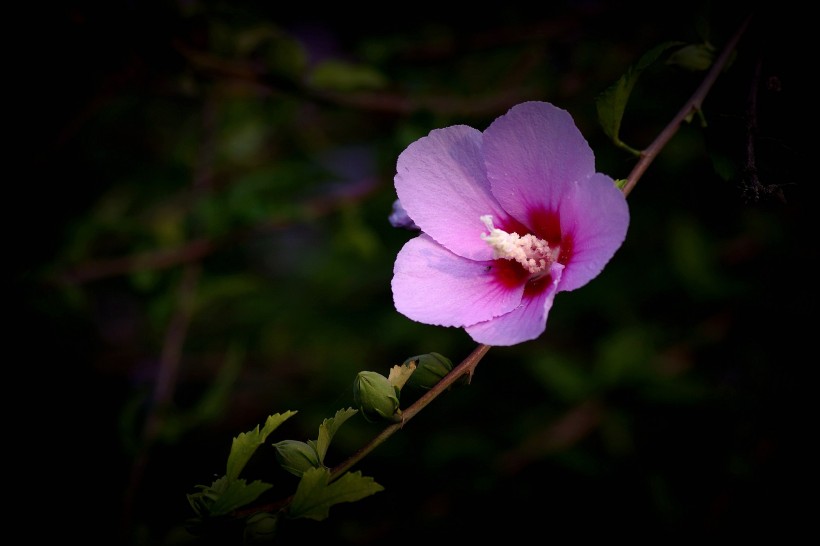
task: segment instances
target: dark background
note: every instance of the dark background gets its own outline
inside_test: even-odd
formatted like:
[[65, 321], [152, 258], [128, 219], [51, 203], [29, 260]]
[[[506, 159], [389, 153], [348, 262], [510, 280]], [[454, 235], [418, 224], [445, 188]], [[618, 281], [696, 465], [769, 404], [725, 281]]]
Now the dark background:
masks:
[[[596, 154], [598, 170], [625, 179], [635, 160], [607, 139], [596, 120], [595, 98], [652, 47], [670, 40], [722, 46], [749, 12], [701, 3], [638, 4], [594, 1], [554, 3], [536, 10], [506, 6], [450, 13], [414, 6], [288, 8], [269, 2], [67, 2], [33, 15], [22, 47], [21, 124], [10, 159], [12, 296], [7, 449], [22, 457], [21, 487], [10, 499], [24, 516], [9, 525], [48, 543], [74, 539], [133, 545], [195, 543], [182, 526], [193, 515], [185, 496], [223, 473], [232, 438], [278, 412], [299, 411], [270, 440], [315, 438], [321, 420], [352, 404], [352, 380], [359, 370], [387, 371], [411, 356], [435, 350], [459, 363], [475, 346], [463, 331], [415, 324], [394, 311], [390, 290], [393, 259], [411, 233], [388, 225], [396, 158], [406, 145], [435, 128], [464, 122], [481, 130], [518, 101], [544, 99], [570, 111]], [[730, 64], [703, 105], [704, 120], [684, 125], [629, 195], [632, 222], [625, 243], [599, 278], [576, 292], [559, 294], [542, 338], [515, 347], [490, 349], [469, 386], [448, 391], [356, 467], [386, 489], [357, 503], [334, 506], [327, 521], [285, 521], [279, 531], [284, 543], [327, 538], [335, 544], [409, 543], [432, 539], [641, 539], [786, 537], [801, 530], [812, 514], [804, 497], [813, 469], [807, 450], [815, 283], [814, 185], [808, 174], [810, 104], [799, 13], [782, 3], [761, 5]], [[645, 148], [677, 112], [704, 75], [660, 62], [643, 73], [627, 107], [621, 135], [632, 147]], [[337, 434], [328, 457], [336, 465], [380, 429], [356, 416]], [[246, 472], [274, 483], [273, 496], [286, 497], [295, 485], [263, 447]], [[749, 182], [749, 127], [755, 128], [753, 158], [762, 187]], [[756, 109], [748, 109], [751, 89], [757, 90]]]

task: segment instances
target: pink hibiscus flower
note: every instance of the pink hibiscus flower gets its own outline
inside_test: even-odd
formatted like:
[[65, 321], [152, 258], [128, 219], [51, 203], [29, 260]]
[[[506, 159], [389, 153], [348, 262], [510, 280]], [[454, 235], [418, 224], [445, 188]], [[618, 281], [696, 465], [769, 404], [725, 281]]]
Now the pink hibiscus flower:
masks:
[[537, 338], [545, 331], [548, 314], [557, 293], [581, 287], [598, 275], [625, 239], [630, 216], [625, 197], [610, 177], [595, 171], [594, 154], [568, 112], [546, 102], [520, 103], [495, 120], [483, 133], [463, 124], [435, 130], [408, 146], [398, 157], [395, 185], [401, 208], [421, 233], [406, 243], [396, 258], [392, 288], [396, 310], [413, 320], [431, 325], [462, 327], [477, 342], [488, 345], [508, 346]]

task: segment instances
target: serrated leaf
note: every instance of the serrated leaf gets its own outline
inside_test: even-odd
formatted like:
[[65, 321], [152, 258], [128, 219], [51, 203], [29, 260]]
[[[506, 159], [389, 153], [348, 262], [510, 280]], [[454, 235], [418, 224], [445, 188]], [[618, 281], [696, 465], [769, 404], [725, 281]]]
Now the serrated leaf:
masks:
[[360, 472], [346, 473], [330, 484], [330, 471], [324, 467], [306, 471], [302, 477], [295, 493], [288, 512], [288, 518], [305, 518], [321, 521], [328, 517], [330, 506], [344, 502], [354, 502], [385, 489], [371, 478], [362, 476]]
[[308, 443], [316, 452], [321, 463], [324, 464], [324, 458], [333, 437], [343, 423], [358, 412], [358, 410], [351, 408], [338, 410], [333, 418], [325, 419], [322, 423], [319, 428], [318, 436], [316, 441], [308, 441]]
[[254, 502], [261, 494], [270, 489], [273, 485], [258, 480], [254, 481], [249, 484], [242, 479], [227, 482], [227, 486], [219, 495], [215, 502], [211, 505], [209, 511], [211, 516], [215, 516], [226, 515], [243, 506]]
[[647, 52], [620, 77], [618, 81], [600, 94], [596, 99], [596, 107], [599, 121], [606, 135], [618, 146], [629, 150], [637, 155], [639, 152], [629, 147], [619, 139], [620, 129], [626, 105], [633, 89], [641, 73], [658, 59], [664, 52], [673, 47], [681, 46], [682, 42], [665, 42]]
[[416, 369], [415, 361], [394, 366], [390, 371], [388, 376], [388, 380], [396, 389], [400, 391]]
[[239, 475], [258, 447], [262, 445], [270, 433], [290, 417], [297, 413], [296, 411], [288, 411], [282, 414], [277, 413], [268, 417], [261, 431], [258, 426], [253, 430], [239, 435], [233, 439], [231, 450], [228, 458], [226, 476], [227, 480], [233, 480], [237, 479]]
[[189, 494], [186, 496], [191, 507], [198, 517], [204, 518], [210, 514], [210, 508], [218, 498], [218, 495], [211, 489], [206, 486], [198, 485], [197, 488], [202, 490], [200, 492]]
[[263, 493], [273, 486], [257, 480], [248, 485], [245, 480], [229, 480], [225, 475], [216, 480], [209, 486], [198, 485], [197, 487], [200, 491], [187, 496], [189, 503], [196, 514], [200, 517], [218, 516], [227, 514], [238, 508], [254, 501]]

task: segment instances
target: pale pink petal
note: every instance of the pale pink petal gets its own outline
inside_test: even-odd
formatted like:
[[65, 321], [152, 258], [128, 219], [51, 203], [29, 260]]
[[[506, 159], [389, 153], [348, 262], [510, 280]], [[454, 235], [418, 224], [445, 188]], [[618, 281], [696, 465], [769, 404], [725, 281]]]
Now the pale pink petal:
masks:
[[493, 195], [508, 213], [529, 227], [529, 211], [536, 210], [556, 211], [560, 201], [576, 182], [587, 180], [595, 171], [594, 154], [575, 124], [569, 113], [548, 103], [532, 101], [516, 105], [492, 123], [484, 133], [483, 147], [488, 178], [491, 184]]
[[394, 182], [400, 202], [416, 226], [451, 251], [463, 257], [478, 260], [492, 259], [492, 251], [479, 235], [487, 230], [480, 217], [484, 215], [493, 215], [497, 225], [504, 225], [508, 216], [493, 197], [485, 172], [481, 132], [468, 126], [461, 125], [434, 130], [424, 137], [410, 144], [399, 156]]
[[519, 305], [524, 289], [523, 283], [516, 286], [509, 286], [502, 283], [491, 273], [492, 262], [473, 261], [453, 254], [426, 235], [422, 234], [406, 243], [399, 253], [395, 262], [392, 286], [395, 306], [398, 311], [413, 320], [432, 325], [463, 327], [507, 313]]
[[612, 179], [602, 174], [595, 174], [588, 180], [576, 186], [561, 203], [559, 211], [562, 237], [571, 241], [572, 249], [559, 287], [560, 291], [570, 291], [582, 286], [598, 275], [613, 256], [625, 239], [630, 217], [625, 196], [615, 185]]
[[545, 331], [547, 318], [560, 284], [563, 266], [557, 263], [551, 267], [550, 274], [553, 280], [547, 288], [534, 294], [525, 294], [520, 306], [506, 314], [465, 328], [465, 330], [476, 342], [488, 345], [508, 346], [535, 339]]

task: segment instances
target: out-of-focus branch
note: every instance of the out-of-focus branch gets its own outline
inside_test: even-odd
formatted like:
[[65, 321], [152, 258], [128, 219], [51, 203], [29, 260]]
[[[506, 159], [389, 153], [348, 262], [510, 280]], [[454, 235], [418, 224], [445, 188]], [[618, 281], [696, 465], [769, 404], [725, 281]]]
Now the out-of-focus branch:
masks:
[[762, 60], [758, 59], [750, 87], [745, 115], [746, 121], [746, 160], [741, 175], [740, 185], [743, 197], [748, 201], [756, 202], [764, 195], [773, 195], [785, 204], [786, 199], [781, 187], [776, 184], [765, 184], [760, 180], [756, 158], [756, 143], [758, 136], [757, 109], [758, 97], [758, 90], [760, 86]]
[[589, 435], [599, 426], [604, 414], [604, 406], [601, 401], [594, 399], [589, 399], [567, 410], [563, 416], [535, 431], [519, 445], [503, 454], [499, 460], [500, 470], [507, 475], [513, 475], [519, 472], [534, 460], [541, 458], [548, 454], [568, 449]]
[[212, 76], [243, 83], [261, 91], [276, 92], [299, 97], [321, 104], [373, 112], [405, 115], [420, 111], [466, 116], [494, 115], [505, 110], [522, 101], [537, 99], [544, 91], [539, 88], [528, 88], [521, 83], [520, 67], [514, 65], [510, 84], [501, 86], [504, 91], [486, 96], [443, 96], [437, 95], [416, 97], [392, 91], [366, 91], [344, 92], [314, 88], [300, 81], [274, 73], [249, 61], [224, 59], [193, 48], [178, 40], [174, 45], [179, 53], [194, 67]]
[[[153, 445], [161, 434], [165, 418], [165, 413], [172, 405], [182, 358], [182, 353], [189, 326], [194, 313], [197, 290], [202, 266], [197, 261], [185, 264], [178, 288], [175, 310], [167, 328], [163, 345], [158, 364], [157, 377], [154, 386], [153, 398], [150, 403], [143, 427], [142, 441], [132, 463], [131, 474], [128, 488], [126, 492], [123, 514], [124, 530], [129, 529], [134, 502], [147, 466]], [[213, 166], [216, 112], [216, 104], [211, 97], [205, 101], [202, 113], [202, 128], [203, 140], [200, 146], [199, 155], [192, 182], [193, 193], [201, 193], [209, 190], [213, 182]]]
[[[179, 247], [108, 259], [91, 260], [58, 273], [55, 277], [55, 281], [62, 284], [80, 284], [101, 279], [127, 274], [137, 271], [158, 270], [200, 261], [205, 257], [227, 246], [244, 240], [253, 235], [267, 231], [281, 229], [293, 224], [295, 220], [289, 218], [271, 219], [247, 229], [238, 230], [218, 239], [202, 238], [194, 239]], [[330, 213], [343, 204], [362, 199], [372, 193], [377, 187], [376, 180], [364, 179], [358, 183], [347, 186], [343, 197], [331, 193], [305, 202], [302, 206], [305, 215], [312, 218]]]

